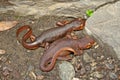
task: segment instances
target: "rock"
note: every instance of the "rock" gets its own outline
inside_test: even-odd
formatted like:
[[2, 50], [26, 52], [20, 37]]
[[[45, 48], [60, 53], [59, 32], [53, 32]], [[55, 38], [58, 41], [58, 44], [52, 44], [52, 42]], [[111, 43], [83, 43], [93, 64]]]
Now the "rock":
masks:
[[[116, 53], [119, 59], [120, 59], [120, 34], [119, 36], [120, 32], [120, 22], [119, 24], [120, 20], [120, 1], [117, 2], [113, 4], [110, 4], [100, 8], [96, 11], [93, 14], [86, 22], [86, 32], [89, 34], [91, 34], [98, 39], [103, 41], [103, 43], [105, 43], [112, 47], [113, 49]], [[111, 56], [115, 56], [115, 54], [114, 54]]]
[[36, 74], [32, 71], [29, 72], [29, 77], [32, 79], [36, 80], [37, 78]]
[[104, 75], [97, 71], [95, 73], [94, 71], [91, 75], [99, 79], [103, 78], [104, 76]]
[[83, 56], [83, 60], [86, 62], [93, 62], [95, 60], [90, 56], [87, 54], [89, 53], [84, 53]]
[[34, 71], [34, 69], [35, 69], [33, 65], [29, 65], [28, 68], [27, 73], [26, 71], [27, 78], [34, 79], [36, 79], [36, 75]]
[[114, 69], [115, 68], [114, 65], [109, 63], [105, 63], [105, 64], [108, 69]]
[[14, 4], [13, 6], [1, 9], [0, 8], [0, 12], [8, 12], [6, 11], [10, 10], [14, 11], [17, 15], [19, 14], [21, 16], [25, 16], [32, 15], [36, 17], [37, 18], [38, 18], [44, 15], [48, 15], [63, 16], [70, 16], [79, 17], [84, 15], [86, 10], [89, 9], [93, 9], [97, 6], [99, 6], [108, 2], [113, 1], [115, 0], [103, 0], [101, 1], [97, 0], [99, 1], [93, 0], [88, 0], [90, 1], [86, 0], [33, 0], [35, 1], [29, 0], [21, 0], [23, 1], [19, 0], [10, 0], [10, 3]]
[[6, 77], [10, 74], [8, 70], [6, 70], [3, 72], [3, 76], [4, 76]]
[[43, 75], [39, 75], [35, 78], [37, 78], [37, 80], [43, 80], [44, 78], [44, 76]]
[[36, 79], [39, 80], [44, 80], [45, 76], [43, 76], [41, 71], [39, 70], [41, 69], [35, 69]]
[[5, 50], [0, 49], [0, 55], [3, 54], [7, 53], [6, 52]]
[[80, 71], [80, 76], [82, 76], [86, 74], [86, 72], [85, 68], [81, 68]]
[[96, 77], [99, 79], [104, 77], [104, 75], [99, 73], [96, 73], [95, 76]]
[[116, 80], [117, 80], [117, 76], [118, 77], [115, 73], [111, 72], [110, 71], [109, 75], [111, 79]]
[[34, 70], [34, 66], [33, 65], [29, 65], [28, 69], [28, 73], [29, 71], [33, 71]]
[[73, 58], [71, 61], [72, 64], [76, 64], [77, 63], [77, 59], [78, 58], [74, 57]]
[[71, 80], [81, 80], [78, 78], [74, 78]]
[[9, 67], [3, 67], [3, 73], [2, 71], [3, 76], [7, 77], [10, 73], [11, 71], [12, 73], [13, 69]]
[[90, 65], [86, 65], [85, 67], [86, 71], [90, 71], [91, 70], [91, 66]]
[[64, 61], [62, 61], [62, 63], [58, 65], [59, 69], [59, 75], [61, 79], [62, 80], [72, 80], [72, 79], [75, 75], [75, 71], [73, 66], [68, 62]]
[[5, 62], [9, 59], [5, 56], [1, 56], [0, 59], [0, 61]]

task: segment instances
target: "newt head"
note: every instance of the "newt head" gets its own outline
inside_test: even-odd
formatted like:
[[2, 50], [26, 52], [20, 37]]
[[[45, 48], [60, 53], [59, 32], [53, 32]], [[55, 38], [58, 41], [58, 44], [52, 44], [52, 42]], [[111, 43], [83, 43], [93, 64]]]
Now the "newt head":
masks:
[[77, 23], [75, 24], [79, 24], [79, 26], [74, 27], [73, 30], [80, 30], [84, 29], [85, 25], [86, 19], [78, 18], [73, 21]]
[[88, 37], [83, 37], [85, 38], [80, 39], [80, 44], [79, 45], [80, 49], [88, 49], [92, 47], [95, 42], [92, 38]]

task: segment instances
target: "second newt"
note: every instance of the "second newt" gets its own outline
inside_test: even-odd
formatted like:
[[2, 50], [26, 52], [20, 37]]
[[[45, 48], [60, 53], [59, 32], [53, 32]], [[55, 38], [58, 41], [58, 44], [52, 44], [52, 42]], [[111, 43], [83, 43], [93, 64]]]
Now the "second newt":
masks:
[[[68, 38], [56, 40], [55, 42], [51, 43], [50, 47], [47, 49], [41, 57], [40, 62], [40, 69], [43, 71], [47, 72], [52, 70], [54, 66], [57, 59], [61, 59], [62, 61], [62, 57], [64, 61], [66, 57], [66, 60], [72, 58], [69, 56], [70, 52], [73, 52], [75, 56], [76, 55], [81, 55], [83, 52], [82, 51], [91, 47], [92, 47], [92, 46], [94, 43], [95, 42], [92, 38], [88, 37], [85, 37], [81, 39], [70, 39]], [[65, 51], [69, 51], [69, 52], [62, 54], [64, 53], [61, 53]]]

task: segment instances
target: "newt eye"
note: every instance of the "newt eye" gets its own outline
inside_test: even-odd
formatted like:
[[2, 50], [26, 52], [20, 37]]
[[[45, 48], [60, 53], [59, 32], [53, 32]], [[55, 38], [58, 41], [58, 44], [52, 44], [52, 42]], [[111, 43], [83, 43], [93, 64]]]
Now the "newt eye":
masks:
[[90, 48], [91, 47], [91, 43], [88, 43], [86, 47], [86, 48]]

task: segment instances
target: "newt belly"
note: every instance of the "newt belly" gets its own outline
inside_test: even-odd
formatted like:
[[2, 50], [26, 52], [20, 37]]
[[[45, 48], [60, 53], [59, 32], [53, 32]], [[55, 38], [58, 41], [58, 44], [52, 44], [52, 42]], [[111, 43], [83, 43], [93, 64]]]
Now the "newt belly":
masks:
[[[69, 55], [71, 52], [75, 54], [73, 55], [80, 55], [84, 52], [82, 51], [89, 48], [94, 44], [95, 41], [91, 38], [89, 37], [85, 37], [81, 39], [73, 39], [65, 38], [57, 40], [52, 43], [51, 43], [50, 47], [46, 50], [45, 51], [43, 55], [41, 56], [40, 63], [40, 68], [41, 70], [46, 72], [51, 71], [54, 67], [57, 59], [63, 60], [61, 59], [65, 60], [66, 57], [66, 60], [71, 58]], [[66, 53], [63, 54], [62, 52], [63, 52], [66, 51]], [[70, 52], [67, 52], [68, 50]]]
[[[51, 28], [42, 32], [39, 36], [36, 37], [33, 35], [32, 30], [29, 25], [26, 25], [19, 28], [16, 33], [16, 36], [19, 41], [23, 43], [22, 44], [25, 48], [30, 49], [36, 49], [40, 47], [46, 47], [46, 45], [56, 40], [64, 37], [69, 34], [74, 30], [82, 30], [83, 29], [85, 25], [85, 21], [87, 20], [84, 19], [78, 18], [74, 20], [69, 22], [68, 24], [67, 22], [64, 26], [60, 27], [57, 27]], [[22, 42], [19, 38], [19, 34], [24, 30], [28, 30], [28, 31], [22, 38]], [[31, 39], [31, 36], [35, 37], [34, 40], [29, 42], [26, 41], [29, 39]]]

